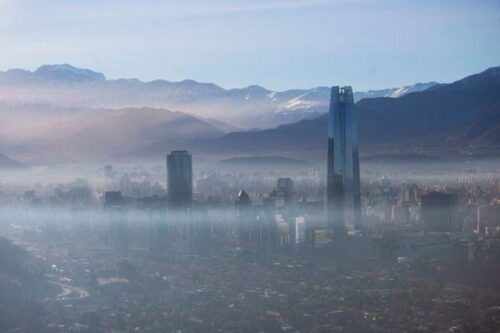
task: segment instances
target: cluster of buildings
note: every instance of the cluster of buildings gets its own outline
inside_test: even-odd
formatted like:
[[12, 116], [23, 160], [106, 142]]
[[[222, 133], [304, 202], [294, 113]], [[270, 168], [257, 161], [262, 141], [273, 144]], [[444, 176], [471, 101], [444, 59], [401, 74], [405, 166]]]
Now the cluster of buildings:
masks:
[[[356, 230], [360, 230], [362, 226], [360, 174], [356, 127], [354, 116], [354, 102], [351, 87], [333, 87], [331, 93], [328, 139], [328, 156], [326, 204], [326, 215], [320, 230], [316, 230], [318, 226], [313, 226], [308, 217], [297, 210], [293, 203], [293, 181], [289, 178], [278, 178], [276, 186], [258, 207], [252, 207], [250, 196], [242, 188], [235, 199], [236, 217], [234, 229], [241, 244], [255, 243], [261, 245], [297, 248], [297, 244], [312, 241], [314, 246], [325, 241], [325, 236], [333, 235], [332, 244], [339, 247], [347, 247], [347, 235], [346, 220], [350, 221]], [[193, 177], [192, 156], [186, 151], [173, 151], [167, 157], [167, 190], [166, 203], [167, 215], [174, 220], [170, 225], [174, 225], [177, 232], [181, 229], [188, 229], [180, 232], [188, 237], [188, 243], [197, 236], [192, 234], [201, 229], [207, 229], [192, 224], [197, 211], [193, 206]], [[104, 208], [120, 208], [120, 203], [126, 202], [119, 192], [105, 192]], [[113, 172], [111, 165], [105, 167], [105, 176], [110, 177]], [[314, 215], [322, 215], [325, 211], [322, 209]]]
[[417, 277], [403, 265], [387, 267], [381, 263], [352, 258], [340, 260], [327, 256], [302, 257], [264, 251], [259, 255], [248, 255], [233, 248], [219, 254], [183, 255], [173, 256], [164, 260], [151, 260], [149, 254], [136, 250], [125, 257], [113, 251], [107, 251], [88, 243], [46, 243], [38, 245], [34, 252], [54, 265], [47, 270], [48, 275], [66, 289], [60, 296], [44, 301], [45, 311], [37, 311], [36, 302], [25, 310], [37, 327], [57, 332], [72, 331], [93, 332], [114, 330], [144, 332], [173, 331], [218, 331], [223, 332], [246, 331], [292, 332], [392, 332], [409, 331], [432, 332], [453, 330], [458, 331], [486, 331], [500, 324], [500, 308], [496, 305], [498, 292], [474, 290], [475, 297], [470, 297], [470, 291], [462, 286], [446, 286]]
[[[450, 240], [470, 241], [471, 233], [479, 237], [494, 237], [500, 230], [498, 186], [497, 178], [479, 186], [466, 177], [459, 178], [459, 185], [454, 187], [419, 184], [404, 181], [393, 183], [386, 178], [361, 181], [352, 89], [348, 87], [332, 87], [328, 121], [328, 145], [326, 174], [318, 171], [304, 172], [286, 175], [275, 172], [235, 172], [222, 174], [213, 170], [202, 170], [196, 175], [193, 168], [193, 157], [186, 150], [173, 151], [166, 157], [166, 178], [164, 168], [155, 172], [133, 169], [125, 173], [115, 170], [111, 164], [104, 167], [104, 183], [93, 188], [87, 181], [80, 179], [67, 186], [54, 188], [52, 194], [42, 199], [32, 190], [24, 192], [23, 202], [36, 207], [46, 205], [70, 207], [72, 220], [89, 210], [99, 217], [90, 218], [94, 223], [88, 230], [105, 230], [96, 224], [106, 221], [108, 236], [103, 237], [111, 247], [125, 249], [131, 246], [141, 246], [160, 253], [172, 250], [202, 251], [228, 243], [243, 247], [262, 246], [296, 253], [333, 246], [338, 254], [348, 252], [369, 256], [382, 253], [394, 259], [407, 256], [408, 249], [430, 249], [443, 240], [449, 252], [454, 248]], [[138, 231], [141, 227], [146, 237], [137, 237]], [[452, 235], [443, 239], [442, 234]]]
[[44, 301], [45, 313], [35, 311], [36, 304], [26, 303], [31, 322], [50, 331], [135, 331], [139, 332], [174, 331], [370, 332], [439, 331], [468, 332], [500, 326], [500, 308], [490, 305], [499, 299], [497, 292], [480, 294], [484, 299], [470, 298], [464, 288], [446, 287], [432, 280], [437, 277], [443, 281], [500, 287], [496, 281], [477, 278], [500, 275], [500, 180], [496, 177], [473, 179], [462, 177], [452, 185], [366, 177], [361, 184], [358, 148], [351, 87], [334, 87], [331, 92], [326, 173], [316, 170], [292, 173], [251, 171], [225, 173], [218, 170], [196, 170], [193, 166], [193, 156], [184, 150], [172, 151], [166, 158], [166, 168], [152, 170], [130, 169], [125, 172], [107, 164], [104, 169], [104, 179], [94, 185], [82, 178], [65, 185], [36, 186], [14, 200], [0, 194], [0, 202], [10, 204], [0, 208], [0, 219], [11, 223], [1, 231], [25, 246], [49, 264], [46, 276], [64, 292]]

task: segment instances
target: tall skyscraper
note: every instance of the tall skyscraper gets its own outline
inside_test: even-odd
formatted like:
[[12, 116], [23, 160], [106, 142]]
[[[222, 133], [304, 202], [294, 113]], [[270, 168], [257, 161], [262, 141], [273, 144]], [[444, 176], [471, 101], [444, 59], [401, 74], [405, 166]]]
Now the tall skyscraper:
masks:
[[106, 165], [104, 170], [104, 174], [106, 179], [114, 177], [113, 176], [113, 166], [111, 165]]
[[277, 181], [277, 189], [276, 187], [277, 192], [283, 195], [285, 203], [285, 205], [289, 205], [292, 202], [293, 198], [293, 183], [292, 179], [288, 178], [279, 178]]
[[172, 151], [167, 157], [167, 193], [168, 207], [174, 209], [187, 209], [191, 207], [193, 186], [192, 185], [192, 160], [191, 156], [187, 151], [183, 150], [184, 151]]
[[126, 201], [121, 192], [117, 191], [106, 191], [104, 197], [104, 207], [106, 216], [109, 222], [110, 231], [108, 240], [110, 246], [121, 249], [126, 249], [128, 246], [128, 220], [126, 206]]
[[277, 182], [277, 186], [269, 194], [269, 198], [266, 198], [264, 202], [267, 204], [271, 203], [276, 208], [290, 207], [293, 199], [293, 181], [289, 178], [278, 178]]
[[238, 228], [237, 232], [238, 234], [238, 238], [240, 242], [247, 242], [252, 241], [252, 229], [255, 223], [253, 223], [251, 216], [252, 215], [251, 210], [252, 205], [251, 200], [248, 194], [244, 190], [240, 190], [236, 198], [235, 202], [237, 218]]
[[346, 218], [353, 219], [355, 229], [361, 229], [360, 175], [358, 145], [356, 123], [354, 112], [354, 102], [352, 88], [348, 86], [343, 87], [332, 87], [328, 123], [328, 157], [327, 202], [328, 222], [330, 227], [334, 230], [335, 238], [340, 241], [339, 237], [343, 238], [346, 232], [346, 228], [345, 224]]
[[421, 197], [421, 218], [424, 223], [424, 230], [427, 232], [449, 232], [457, 230], [457, 211], [458, 199], [455, 194], [439, 192], [431, 192]]

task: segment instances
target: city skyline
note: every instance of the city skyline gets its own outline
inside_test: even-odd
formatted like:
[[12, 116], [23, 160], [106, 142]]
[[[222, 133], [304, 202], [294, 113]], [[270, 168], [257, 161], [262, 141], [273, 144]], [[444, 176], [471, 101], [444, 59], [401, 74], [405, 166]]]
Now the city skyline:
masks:
[[500, 63], [500, 1], [418, 0], [164, 0], [0, 0], [0, 271], [0, 329], [1, 333], [112, 332], [265, 332], [359, 332], [374, 333], [415, 332], [500, 332]]

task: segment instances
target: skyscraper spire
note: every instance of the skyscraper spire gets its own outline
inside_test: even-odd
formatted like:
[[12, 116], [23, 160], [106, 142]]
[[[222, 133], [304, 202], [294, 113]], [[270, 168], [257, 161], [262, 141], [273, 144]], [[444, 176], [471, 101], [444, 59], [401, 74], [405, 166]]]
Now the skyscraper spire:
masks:
[[331, 96], [328, 123], [328, 162], [327, 199], [328, 221], [329, 225], [334, 231], [336, 240], [340, 241], [344, 236], [346, 232], [345, 220], [348, 218], [353, 220], [355, 229], [360, 229], [361, 225], [360, 181], [359, 158], [357, 136], [356, 122], [354, 112], [354, 102], [352, 88], [347, 86], [341, 88], [337, 86], [331, 88]]

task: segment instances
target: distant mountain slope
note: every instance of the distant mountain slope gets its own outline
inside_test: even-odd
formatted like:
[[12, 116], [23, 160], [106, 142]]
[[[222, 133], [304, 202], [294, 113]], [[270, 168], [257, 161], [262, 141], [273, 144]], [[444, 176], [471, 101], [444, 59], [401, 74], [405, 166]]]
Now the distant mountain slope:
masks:
[[[202, 83], [191, 80], [176, 82], [161, 80], [145, 82], [135, 79], [108, 80], [103, 74], [86, 69], [77, 68], [67, 64], [61, 65], [45, 65], [32, 72], [20, 69], [16, 69], [0, 72], [0, 102], [12, 104], [49, 104], [61, 107], [110, 108], [148, 107], [182, 111], [203, 118], [215, 118], [244, 129], [255, 127], [270, 128], [279, 125], [313, 117], [328, 110], [329, 94], [329, 87], [320, 87], [309, 89], [294, 89], [283, 91], [273, 91], [254, 85], [239, 89], [224, 89], [214, 83]], [[355, 93], [355, 99], [379, 97], [399, 97], [409, 92], [423, 90], [435, 85], [433, 83]]]
[[[449, 84], [442, 84], [420, 92], [411, 93], [396, 99], [392, 98], [383, 98], [363, 99], [356, 104], [360, 142], [364, 150], [374, 150], [384, 145], [388, 145], [393, 149], [405, 151], [409, 147], [413, 149], [424, 147], [451, 147], [460, 148], [480, 144], [484, 146], [498, 147], [500, 88], [500, 67], [496, 67]], [[193, 146], [193, 149], [222, 153], [226, 152], [244, 154], [267, 154], [275, 152], [288, 153], [300, 153], [326, 150], [327, 115], [323, 115], [315, 119], [305, 120], [272, 129], [254, 132], [232, 133], [219, 138], [215, 138]]]
[[397, 142], [418, 139], [422, 140], [426, 137], [452, 130], [478, 120], [484, 115], [477, 111], [500, 102], [500, 67], [495, 67], [452, 83], [439, 85], [422, 92], [409, 94], [397, 99], [385, 98], [365, 99], [357, 103], [356, 108], [358, 113], [360, 138], [365, 144]]
[[47, 155], [53, 161], [89, 161], [125, 152], [142, 149], [156, 143], [169, 145], [178, 142], [184, 142], [196, 139], [204, 139], [222, 136], [224, 132], [202, 120], [181, 112], [174, 112], [162, 109], [144, 108], [110, 109], [60, 108], [36, 105], [16, 106], [0, 105], [0, 117], [5, 120], [0, 125], [0, 131], [3, 135], [0, 145], [1, 150], [18, 156], [22, 156], [24, 160], [46, 160]]
[[0, 170], [19, 170], [26, 169], [29, 167], [12, 159], [11, 159], [4, 155], [0, 154]]
[[201, 118], [203, 121], [220, 130], [225, 133], [228, 133], [241, 131], [241, 129], [226, 122], [217, 119], [211, 118]]
[[296, 123], [278, 126], [277, 128], [257, 131], [231, 133], [219, 138], [210, 139], [193, 142], [190, 146], [192, 150], [202, 153], [219, 154], [241, 154], [243, 155], [273, 153], [279, 152], [285, 155], [290, 152], [299, 152], [312, 148], [314, 149], [326, 147], [326, 132], [327, 128], [326, 115], [322, 117], [310, 120], [302, 120]]
[[248, 170], [267, 170], [271, 169], [288, 170], [295, 170], [293, 171], [309, 169], [315, 167], [314, 164], [307, 161], [282, 157], [280, 156], [251, 156], [247, 157], [239, 157], [220, 160], [217, 165], [218, 169], [241, 170], [243, 169]]
[[[308, 110], [311, 112], [327, 112], [329, 106], [330, 92], [330, 87], [319, 87], [311, 89], [299, 91], [300, 95], [280, 104], [279, 107], [278, 112], [287, 112], [299, 110], [303, 112]], [[401, 97], [409, 93], [423, 91], [439, 84], [435, 82], [430, 82], [428, 83], [418, 83], [413, 85], [394, 88], [375, 90], [370, 90], [365, 92], [361, 91], [354, 91], [354, 99], [356, 103], [362, 99], [383, 97], [396, 98]]]
[[460, 144], [468, 144], [476, 147], [493, 146], [500, 147], [500, 103], [489, 106], [479, 110], [477, 113], [477, 119], [466, 125], [452, 131], [447, 135], [446, 140], [448, 142]]

